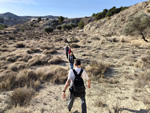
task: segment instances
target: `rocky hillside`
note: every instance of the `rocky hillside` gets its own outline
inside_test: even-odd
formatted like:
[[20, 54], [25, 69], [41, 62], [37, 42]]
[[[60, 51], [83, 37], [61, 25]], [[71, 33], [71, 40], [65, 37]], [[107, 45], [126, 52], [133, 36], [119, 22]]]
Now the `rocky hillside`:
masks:
[[84, 29], [85, 32], [94, 34], [95, 35], [109, 36], [114, 35], [121, 35], [125, 26], [130, 18], [131, 17], [135, 16], [141, 13], [144, 13], [146, 8], [148, 5], [148, 3], [147, 2], [144, 2], [131, 6], [127, 9], [121, 12], [120, 13], [108, 18], [100, 19], [102, 20], [92, 22], [87, 25]]

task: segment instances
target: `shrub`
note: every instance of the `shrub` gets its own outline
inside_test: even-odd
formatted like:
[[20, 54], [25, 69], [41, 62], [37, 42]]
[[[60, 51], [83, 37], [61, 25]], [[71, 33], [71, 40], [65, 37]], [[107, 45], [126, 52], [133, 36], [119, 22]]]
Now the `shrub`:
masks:
[[8, 26], [4, 24], [0, 24], [0, 30], [2, 30]]
[[51, 59], [47, 62], [50, 64], [60, 64], [64, 62], [65, 61], [61, 59], [63, 58], [57, 57], [55, 57]]
[[81, 20], [78, 25], [79, 28], [82, 29], [84, 28], [84, 22], [85, 21]]
[[58, 25], [56, 28], [56, 29], [61, 30], [62, 29], [61, 25]]
[[59, 24], [62, 24], [63, 23], [65, 18], [63, 16], [59, 16], [58, 18]]
[[111, 65], [110, 64], [106, 64], [100, 61], [99, 62], [93, 61], [95, 62], [91, 62], [90, 64], [91, 65], [86, 68], [86, 69], [89, 74], [90, 75], [94, 77], [94, 78], [97, 77], [95, 78], [99, 78], [106, 77], [104, 75], [106, 71], [107, 73], [107, 71], [110, 67]]
[[147, 42], [148, 42], [145, 37], [145, 33], [147, 29], [148, 30], [150, 27], [150, 20], [149, 16], [148, 16], [145, 14], [141, 14], [137, 16], [130, 19], [125, 27], [124, 32], [125, 35], [136, 35], [134, 34], [139, 35], [141, 35], [143, 40]]
[[40, 22], [41, 21], [41, 17], [38, 17], [37, 21]]
[[49, 26], [46, 26], [44, 29], [45, 32], [49, 34], [49, 33], [53, 32], [53, 28]]
[[24, 43], [20, 42], [21, 43], [16, 43], [15, 47], [18, 48], [25, 48], [26, 45]]
[[10, 96], [10, 98], [11, 104], [15, 106], [16, 108], [17, 104], [19, 106], [24, 106], [28, 105], [30, 101], [34, 95], [35, 94], [35, 90], [31, 88], [27, 88], [26, 87], [22, 88], [19, 88], [14, 90]]

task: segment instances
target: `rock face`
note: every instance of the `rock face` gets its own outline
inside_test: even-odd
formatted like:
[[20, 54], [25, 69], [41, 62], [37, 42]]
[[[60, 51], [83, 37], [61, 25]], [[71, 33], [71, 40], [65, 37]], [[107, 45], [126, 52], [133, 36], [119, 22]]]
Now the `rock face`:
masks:
[[137, 15], [141, 13], [144, 13], [148, 4], [147, 2], [142, 2], [144, 3], [141, 3], [131, 6], [127, 9], [109, 18], [105, 18], [98, 21], [95, 21], [90, 23], [84, 27], [84, 31], [88, 33], [100, 35], [105, 36], [117, 35], [121, 35], [125, 26], [126, 25], [128, 20], [132, 17]]

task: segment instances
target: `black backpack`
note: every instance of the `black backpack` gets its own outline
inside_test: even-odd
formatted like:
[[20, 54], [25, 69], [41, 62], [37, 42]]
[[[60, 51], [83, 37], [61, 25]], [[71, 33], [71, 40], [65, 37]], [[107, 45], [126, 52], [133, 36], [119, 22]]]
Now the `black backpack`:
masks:
[[74, 81], [73, 82], [73, 93], [75, 97], [80, 97], [85, 96], [85, 89], [84, 82], [81, 76], [83, 71], [83, 70], [82, 68], [79, 74], [77, 74], [77, 73], [74, 69], [73, 70], [75, 77]]

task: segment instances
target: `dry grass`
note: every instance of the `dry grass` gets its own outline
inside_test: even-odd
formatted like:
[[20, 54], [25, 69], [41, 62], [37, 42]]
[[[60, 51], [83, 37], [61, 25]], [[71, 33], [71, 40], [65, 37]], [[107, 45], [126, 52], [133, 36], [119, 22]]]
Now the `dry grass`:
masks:
[[22, 57], [18, 58], [18, 62], [19, 61], [29, 62], [27, 61], [29, 60], [33, 57], [29, 55], [23, 55]]
[[145, 55], [147, 56], [142, 56], [135, 64], [136, 67], [139, 68], [150, 68], [150, 55]]
[[35, 57], [31, 57], [33, 58], [28, 61], [28, 66], [32, 66], [43, 65], [47, 64], [48, 62], [51, 58], [51, 56], [43, 56], [45, 57], [39, 56], [33, 56]]
[[21, 61], [20, 62], [16, 62], [12, 64], [11, 63], [8, 67], [8, 69], [15, 71], [18, 71], [22, 69], [25, 69], [26, 67], [26, 63]]
[[63, 58], [58, 57], [54, 57], [47, 62], [50, 64], [60, 64], [65, 62], [65, 61], [61, 59]]
[[68, 73], [67, 69], [64, 68], [60, 66], [53, 65], [48, 67], [37, 68], [35, 72], [36, 72], [36, 74], [40, 79], [42, 81], [50, 81], [52, 83], [57, 83], [58, 84], [65, 83], [65, 82], [67, 78], [67, 73]]
[[71, 44], [71, 48], [80, 48], [80, 45], [76, 44]]
[[90, 76], [95, 78], [96, 76], [96, 80], [98, 78], [102, 78], [106, 76], [104, 75], [106, 71], [107, 73], [107, 70], [112, 66], [109, 64], [107, 64], [100, 61], [98, 62], [95, 61], [91, 63], [90, 66], [89, 65], [86, 69], [89, 76], [90, 74]]
[[104, 104], [104, 102], [100, 100], [102, 99], [96, 99], [95, 104], [94, 106], [101, 107], [106, 107], [108, 105]]
[[40, 53], [42, 51], [38, 48], [31, 48], [25, 51], [29, 54], [36, 53]]
[[14, 90], [10, 96], [10, 101], [11, 105], [14, 105], [15, 107], [18, 106], [27, 106], [34, 95], [35, 94], [35, 90], [31, 88], [22, 87], [24, 88], [19, 88]]
[[18, 48], [25, 48], [26, 47], [25, 43], [21, 42], [19, 42], [15, 44], [15, 47]]
[[15, 107], [11, 109], [6, 111], [5, 113], [33, 113], [31, 111], [26, 108], [17, 106], [18, 107]]
[[53, 49], [54, 50], [45, 50], [44, 49], [43, 54], [47, 55], [54, 54], [58, 53], [57, 52], [57, 51]]
[[117, 105], [113, 106], [112, 110], [109, 109], [109, 113], [121, 113], [122, 112], [122, 108], [116, 104]]

